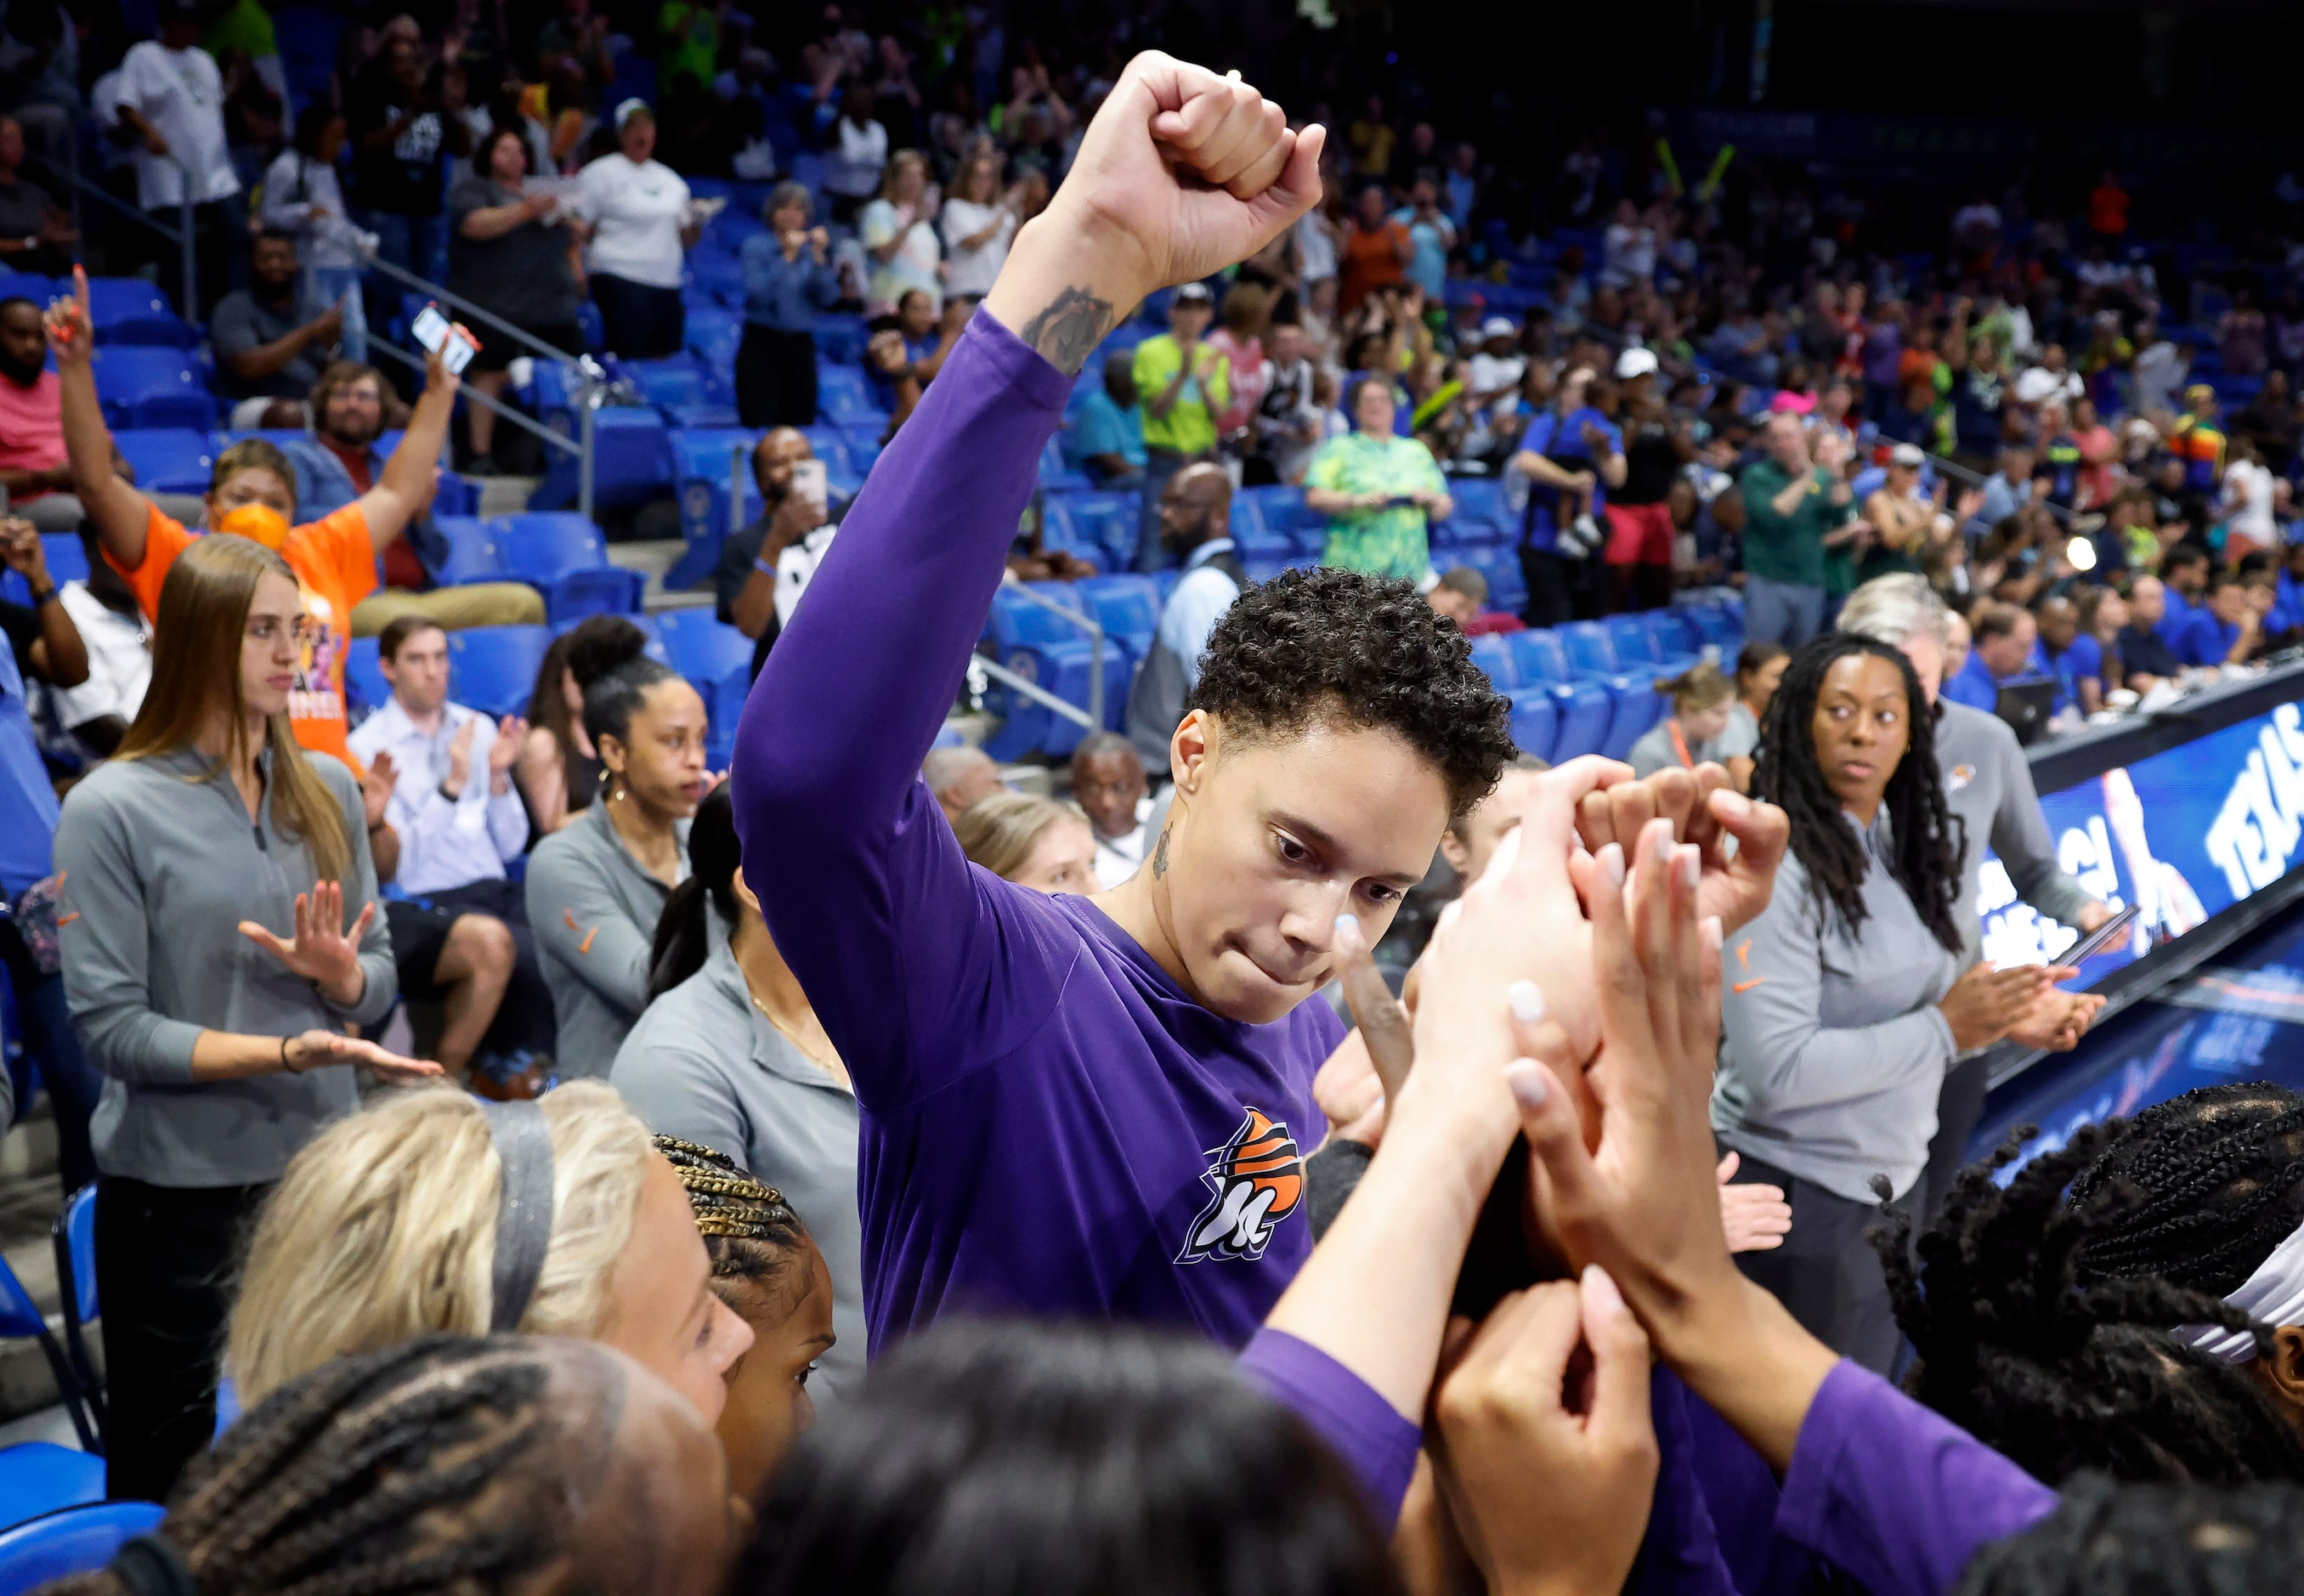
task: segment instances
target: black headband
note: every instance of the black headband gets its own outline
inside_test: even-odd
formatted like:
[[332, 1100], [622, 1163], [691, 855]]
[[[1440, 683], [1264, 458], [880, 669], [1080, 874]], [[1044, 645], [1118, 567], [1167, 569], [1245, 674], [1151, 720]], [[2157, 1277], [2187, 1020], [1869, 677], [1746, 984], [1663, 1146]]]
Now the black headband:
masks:
[[134, 1537], [122, 1543], [110, 1566], [110, 1572], [134, 1596], [197, 1596], [198, 1583], [182, 1549], [155, 1532]]
[[501, 1167], [500, 1199], [496, 1227], [490, 1331], [499, 1333], [516, 1329], [537, 1288], [548, 1249], [554, 1224], [554, 1158], [549, 1132], [537, 1100], [479, 1101]]

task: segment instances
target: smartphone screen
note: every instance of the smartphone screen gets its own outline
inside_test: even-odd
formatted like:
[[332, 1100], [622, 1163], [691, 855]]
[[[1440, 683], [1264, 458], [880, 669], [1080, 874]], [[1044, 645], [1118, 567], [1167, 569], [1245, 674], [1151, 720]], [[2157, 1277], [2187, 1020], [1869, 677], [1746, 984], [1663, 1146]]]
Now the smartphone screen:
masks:
[[478, 338], [460, 324], [450, 322], [436, 303], [428, 303], [411, 323], [411, 333], [428, 352], [441, 352], [444, 364], [451, 374], [462, 374], [479, 347]]
[[820, 510], [827, 506], [828, 494], [826, 467], [821, 460], [809, 459], [795, 463], [793, 470], [793, 489]]
[[436, 303], [428, 303], [419, 313], [411, 325], [411, 334], [421, 347], [428, 352], [438, 350], [447, 336], [451, 325]]

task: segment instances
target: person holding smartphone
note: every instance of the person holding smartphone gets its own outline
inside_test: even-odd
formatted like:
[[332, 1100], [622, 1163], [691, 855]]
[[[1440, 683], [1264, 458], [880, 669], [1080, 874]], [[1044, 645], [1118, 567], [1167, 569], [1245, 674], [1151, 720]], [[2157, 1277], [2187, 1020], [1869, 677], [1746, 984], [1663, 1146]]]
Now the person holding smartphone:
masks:
[[724, 539], [716, 580], [717, 617], [756, 641], [751, 674], [757, 675], [807, 579], [797, 576], [786, 596], [783, 561], [788, 552], [804, 548], [809, 574], [844, 506], [831, 506], [822, 463], [815, 459], [808, 438], [795, 428], [779, 427], [764, 435], [753, 451], [753, 472], [764, 505], [758, 521]]
[[1308, 507], [1330, 519], [1322, 564], [1419, 582], [1430, 569], [1428, 527], [1433, 519], [1445, 520], [1454, 507], [1438, 463], [1422, 442], [1394, 434], [1396, 405], [1390, 384], [1380, 378], [1362, 378], [1350, 403], [1356, 429], [1321, 446], [1304, 476]]

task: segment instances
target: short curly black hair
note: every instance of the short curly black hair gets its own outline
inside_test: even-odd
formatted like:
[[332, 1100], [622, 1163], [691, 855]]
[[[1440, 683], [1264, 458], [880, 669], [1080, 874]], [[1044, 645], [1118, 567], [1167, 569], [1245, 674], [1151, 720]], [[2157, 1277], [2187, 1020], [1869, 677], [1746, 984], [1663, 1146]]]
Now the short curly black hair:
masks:
[[1246, 587], [1210, 636], [1190, 706], [1207, 712], [1232, 734], [1253, 740], [1299, 734], [1319, 723], [1390, 730], [1437, 768], [1448, 788], [1452, 814], [1461, 815], [1487, 794], [1518, 752], [1510, 731], [1510, 707], [1471, 658], [1469, 641], [1453, 621], [1435, 612], [1409, 582], [1330, 567], [1284, 571], [1271, 581]]

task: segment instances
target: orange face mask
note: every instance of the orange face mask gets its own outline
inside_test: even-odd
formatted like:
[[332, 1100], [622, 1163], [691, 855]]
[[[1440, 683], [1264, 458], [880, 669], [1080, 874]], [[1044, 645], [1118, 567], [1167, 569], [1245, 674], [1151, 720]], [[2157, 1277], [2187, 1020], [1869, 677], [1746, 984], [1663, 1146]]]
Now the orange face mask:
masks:
[[275, 551], [282, 548], [290, 530], [287, 521], [275, 510], [267, 505], [252, 503], [241, 505], [224, 515], [213, 528], [215, 531], [243, 536]]

